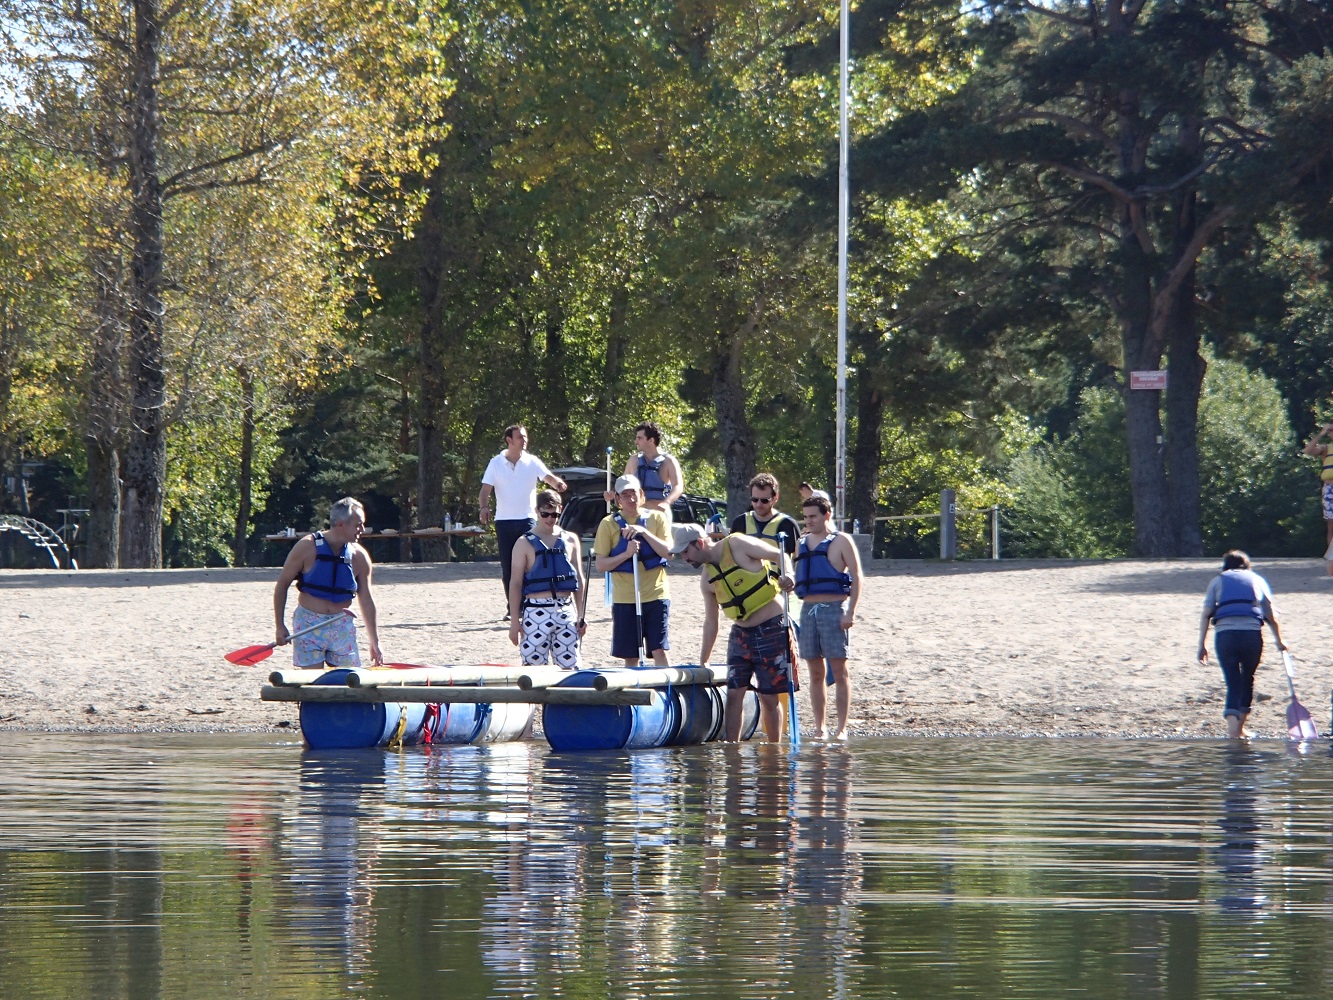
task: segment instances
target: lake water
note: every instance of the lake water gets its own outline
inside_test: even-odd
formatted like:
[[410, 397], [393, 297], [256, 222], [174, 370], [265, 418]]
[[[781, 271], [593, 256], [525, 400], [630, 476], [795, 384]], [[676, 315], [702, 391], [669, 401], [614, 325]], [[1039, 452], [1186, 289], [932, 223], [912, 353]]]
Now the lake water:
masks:
[[1043, 740], [887, 739], [854, 742], [851, 749], [806, 745], [797, 756], [762, 746], [685, 748], [620, 755], [555, 755], [536, 743], [427, 750], [305, 753], [296, 744], [265, 736], [82, 737], [0, 734], [0, 996], [30, 998], [365, 997], [740, 998], [1023, 997], [1327, 997], [1333, 994], [1333, 763], [1324, 744], [1302, 753], [1281, 743]]

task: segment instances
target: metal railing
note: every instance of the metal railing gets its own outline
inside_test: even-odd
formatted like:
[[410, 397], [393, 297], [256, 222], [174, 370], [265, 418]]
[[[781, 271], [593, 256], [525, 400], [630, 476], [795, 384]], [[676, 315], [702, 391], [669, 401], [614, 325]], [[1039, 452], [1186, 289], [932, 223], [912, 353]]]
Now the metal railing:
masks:
[[954, 490], [948, 489], [941, 492], [941, 506], [938, 512], [917, 514], [887, 515], [875, 517], [875, 522], [916, 521], [940, 521], [940, 560], [951, 561], [957, 558], [957, 518], [961, 516], [988, 515], [990, 523], [990, 558], [998, 561], [1001, 557], [999, 518], [1000, 510], [998, 505], [976, 509], [957, 509]]

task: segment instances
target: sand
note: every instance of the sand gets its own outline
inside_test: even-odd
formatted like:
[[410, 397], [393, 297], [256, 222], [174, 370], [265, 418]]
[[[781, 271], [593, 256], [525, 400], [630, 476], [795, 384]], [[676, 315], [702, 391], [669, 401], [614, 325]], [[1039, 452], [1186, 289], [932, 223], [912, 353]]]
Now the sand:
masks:
[[[1224, 691], [1220, 670], [1194, 661], [1201, 598], [1218, 560], [1171, 561], [1007, 561], [996, 563], [877, 563], [867, 570], [865, 593], [852, 634], [852, 735], [942, 735], [1219, 737]], [[258, 690], [272, 668], [291, 663], [286, 649], [256, 667], [233, 667], [222, 655], [243, 645], [272, 641], [271, 597], [276, 568], [144, 571], [0, 571], [0, 627], [9, 653], [0, 669], [0, 729], [75, 732], [266, 731], [295, 726], [295, 705], [261, 703]], [[437, 663], [519, 662], [504, 623], [497, 563], [441, 565], [386, 564], [376, 567], [375, 586], [383, 651], [390, 662]], [[1333, 675], [1333, 582], [1318, 559], [1257, 562], [1273, 588], [1298, 668], [1298, 695], [1326, 732]], [[672, 662], [689, 664], [698, 658], [703, 608], [696, 577], [685, 566], [672, 566]], [[1251, 728], [1257, 737], [1284, 737], [1288, 692], [1280, 661], [1268, 633]], [[584, 656], [589, 665], [609, 664], [610, 620], [595, 584]], [[803, 693], [804, 722], [811, 719]]]

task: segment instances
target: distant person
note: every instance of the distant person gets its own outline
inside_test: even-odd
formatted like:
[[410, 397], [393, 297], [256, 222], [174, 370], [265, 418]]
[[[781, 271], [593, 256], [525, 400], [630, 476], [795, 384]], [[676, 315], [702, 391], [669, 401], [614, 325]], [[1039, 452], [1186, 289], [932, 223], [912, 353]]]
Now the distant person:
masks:
[[1210, 623], [1214, 628], [1214, 649], [1227, 686], [1224, 714], [1230, 739], [1243, 738], [1249, 735], [1244, 727], [1252, 708], [1254, 676], [1263, 652], [1262, 626], [1266, 621], [1272, 630], [1277, 647], [1281, 652], [1288, 649], [1281, 635], [1278, 613], [1273, 604], [1273, 595], [1265, 579], [1252, 571], [1249, 557], [1242, 550], [1231, 550], [1224, 555], [1221, 573], [1211, 581], [1205, 595], [1201, 619], [1197, 655], [1199, 663], [1207, 665], [1208, 657], [1205, 642]]
[[717, 543], [709, 539], [701, 525], [689, 524], [675, 527], [672, 554], [679, 554], [691, 567], [702, 568], [699, 586], [704, 596], [705, 618], [699, 664], [708, 665], [717, 636], [720, 610], [733, 621], [727, 644], [727, 696], [724, 713], [725, 740], [739, 741], [744, 696], [754, 678], [758, 688], [761, 721], [768, 742], [778, 742], [780, 733], [779, 695], [800, 689], [798, 674], [779, 591], [794, 586], [791, 576], [777, 577], [773, 571], [781, 556], [776, 543], [734, 532]]
[[[670, 550], [670, 522], [661, 510], [643, 508], [643, 493], [637, 477], [627, 474], [616, 479], [614, 494], [621, 507], [620, 512], [607, 515], [598, 525], [593, 547], [596, 570], [611, 575], [613, 632], [611, 655], [631, 666], [637, 664], [644, 641], [653, 661], [657, 666], [668, 666], [670, 602], [666, 566]], [[639, 604], [642, 610], [642, 623], [636, 611], [634, 571], [634, 560], [638, 560]]]
[[806, 530], [795, 557], [795, 590], [802, 603], [799, 640], [800, 655], [807, 663], [810, 679], [810, 698], [816, 732], [819, 738], [826, 738], [825, 674], [830, 670], [834, 678], [837, 724], [831, 738], [836, 741], [846, 741], [850, 704], [850, 689], [847, 665], [849, 649], [848, 630], [853, 626], [862, 586], [862, 574], [858, 551], [848, 534], [835, 530], [831, 523], [832, 508], [828, 498], [815, 494], [803, 502], [802, 511]]
[[[671, 504], [684, 493], [683, 474], [676, 458], [660, 450], [661, 432], [657, 424], [645, 421], [635, 427], [635, 443], [638, 453], [630, 457], [625, 466], [624, 475], [636, 477], [642, 487], [644, 508], [663, 512], [669, 523], [672, 519]], [[605, 494], [607, 502], [614, 502], [616, 498], [613, 494]]]
[[[337, 667], [360, 667], [354, 618], [341, 614], [357, 598], [365, 626], [373, 665], [382, 665], [383, 658], [378, 641], [377, 614], [371, 590], [372, 568], [370, 556], [358, 541], [366, 526], [363, 504], [350, 496], [334, 503], [329, 513], [330, 529], [305, 536], [296, 541], [284, 564], [274, 590], [275, 640], [279, 646], [293, 641], [293, 665], [298, 668]], [[289, 589], [294, 582], [300, 592], [290, 632], [285, 623], [285, 610]], [[291, 641], [289, 636], [327, 617], [337, 615], [329, 623]]]
[[587, 587], [582, 567], [579, 537], [558, 527], [562, 504], [557, 494], [545, 490], [537, 501], [538, 524], [516, 542], [513, 551], [513, 572], [510, 587], [510, 641], [519, 647], [523, 665], [553, 665], [572, 670], [580, 665], [580, 641], [586, 630], [585, 613]]
[[[525, 427], [519, 423], [506, 428], [504, 434], [506, 448], [491, 459], [483, 476], [478, 498], [481, 524], [486, 525], [490, 518], [490, 497], [493, 491], [496, 499], [495, 526], [505, 597], [507, 606], [511, 579], [512, 555], [515, 542], [535, 526], [535, 507], [538, 482], [544, 482], [562, 493], [567, 487], [565, 482], [549, 470], [542, 460], [526, 451], [529, 438]], [[510, 620], [510, 615], [507, 611], [503, 620]]]
[[818, 496], [830, 501], [828, 493], [821, 489], [816, 489], [808, 482], [802, 481], [798, 487], [798, 492], [801, 498], [802, 502], [809, 499], [813, 496]]
[[759, 538], [777, 544], [780, 536], [786, 536], [782, 546], [789, 555], [795, 555], [797, 540], [800, 534], [800, 527], [794, 519], [776, 509], [776, 504], [779, 497], [779, 487], [776, 478], [768, 473], [759, 473], [751, 479], [749, 487], [752, 510], [733, 519], [730, 528], [731, 534], [741, 534]]
[[1326, 534], [1324, 558], [1326, 562], [1326, 573], [1333, 577], [1333, 449], [1330, 442], [1320, 443], [1322, 439], [1333, 435], [1333, 422], [1322, 426], [1316, 434], [1304, 447], [1304, 453], [1309, 456], [1321, 459], [1320, 471], [1322, 511], [1326, 526]]

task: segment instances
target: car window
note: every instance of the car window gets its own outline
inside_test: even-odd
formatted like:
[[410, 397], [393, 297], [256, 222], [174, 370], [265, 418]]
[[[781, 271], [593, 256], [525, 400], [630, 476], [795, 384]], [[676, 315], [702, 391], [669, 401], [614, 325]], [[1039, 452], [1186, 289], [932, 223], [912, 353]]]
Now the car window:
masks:
[[599, 523], [606, 513], [605, 502], [599, 495], [598, 497], [577, 497], [570, 500], [567, 504], [561, 519], [562, 527], [581, 536], [594, 535]]

